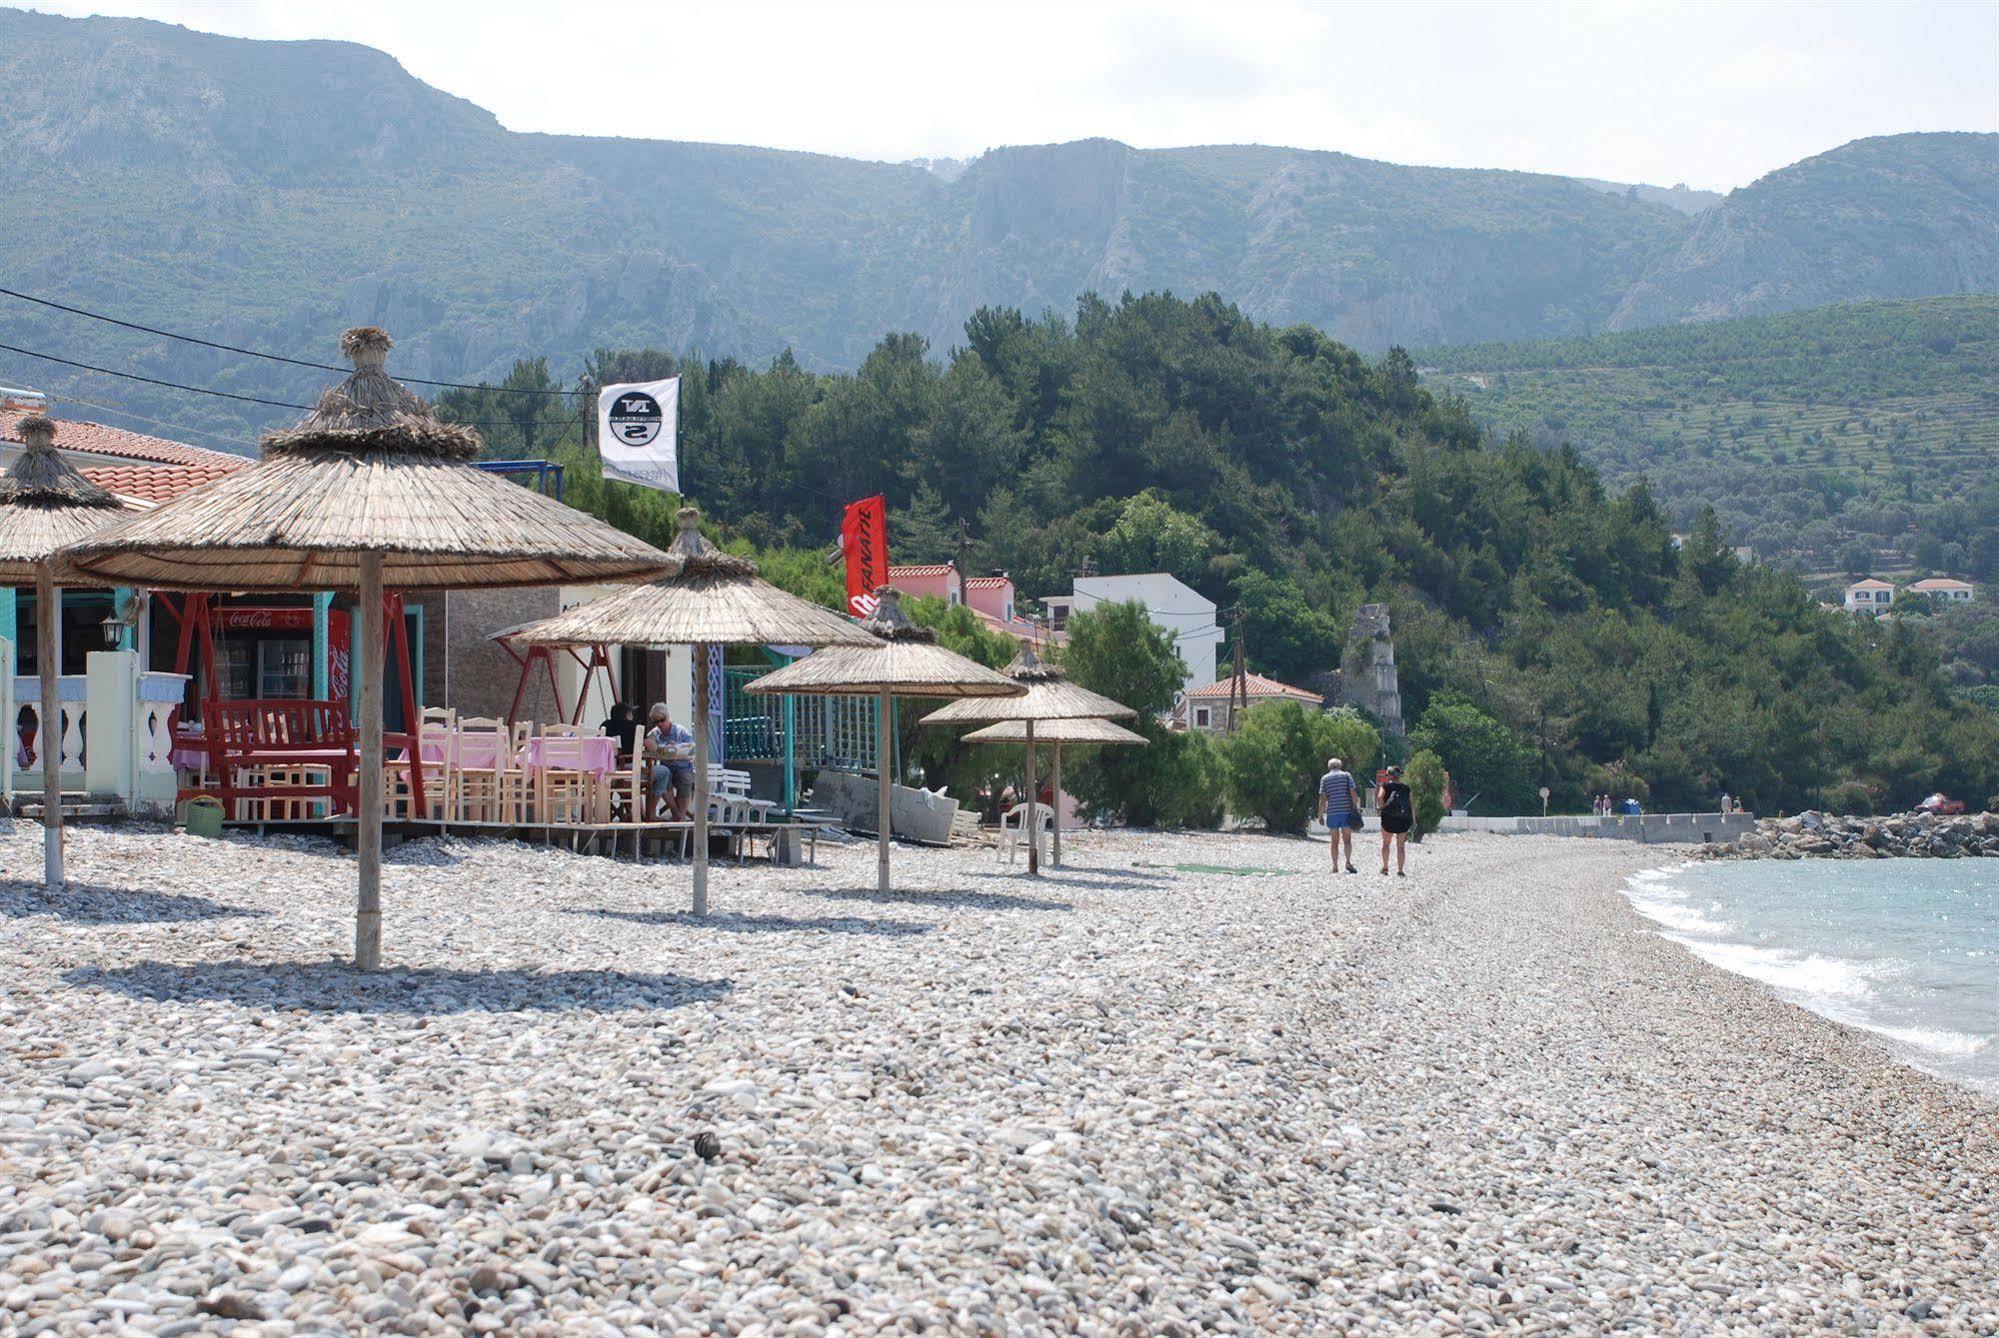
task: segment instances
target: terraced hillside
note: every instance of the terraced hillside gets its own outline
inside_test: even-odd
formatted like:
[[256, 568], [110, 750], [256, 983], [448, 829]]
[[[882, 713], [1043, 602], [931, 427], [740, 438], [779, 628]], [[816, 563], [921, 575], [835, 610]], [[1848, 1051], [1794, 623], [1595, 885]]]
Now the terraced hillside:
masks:
[[[1753, 543], [1761, 556], [1808, 570], [1833, 566], [1855, 541], [1872, 545], [1880, 562], [1910, 561], [1915, 542], [1944, 508], [1972, 506], [1999, 458], [1999, 296], [1970, 295], [1896, 302], [1840, 305], [1783, 315], [1559, 341], [1481, 345], [1428, 351], [1417, 358], [1432, 389], [1461, 395], [1498, 436], [1518, 431], [1540, 445], [1571, 444], [1619, 483], [1643, 474], [1682, 521], [1712, 503], [1738, 541]], [[1972, 535], [1954, 534], [1944, 541], [1969, 544]]]

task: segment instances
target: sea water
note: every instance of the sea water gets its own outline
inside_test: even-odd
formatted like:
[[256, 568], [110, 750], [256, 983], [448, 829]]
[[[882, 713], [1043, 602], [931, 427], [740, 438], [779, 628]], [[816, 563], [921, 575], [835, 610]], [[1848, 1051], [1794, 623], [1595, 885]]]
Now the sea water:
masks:
[[1878, 1033], [1906, 1062], [1943, 1077], [1999, 1095], [1999, 860], [1898, 859], [1846, 861], [1808, 860], [1709, 862], [1639, 874], [1626, 890], [1634, 907], [1659, 925], [1662, 933], [1715, 965], [1763, 982], [1782, 997], [1828, 1017]]

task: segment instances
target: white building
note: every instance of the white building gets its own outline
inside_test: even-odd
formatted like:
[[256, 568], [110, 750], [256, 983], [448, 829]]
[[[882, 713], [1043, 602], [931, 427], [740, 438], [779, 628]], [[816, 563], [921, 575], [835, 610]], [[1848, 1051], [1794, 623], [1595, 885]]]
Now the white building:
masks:
[[1971, 583], [1951, 578], [1933, 577], [1912, 583], [1908, 588], [1911, 592], [1927, 595], [1939, 604], [1970, 603], [1974, 597], [1975, 590]]
[[1887, 610], [1892, 604], [1895, 592], [1893, 584], [1870, 577], [1849, 585], [1845, 591], [1844, 608], [1849, 613], [1873, 615]]
[[1072, 595], [1044, 597], [1043, 602], [1056, 632], [1064, 631], [1071, 612], [1087, 612], [1101, 604], [1137, 601], [1145, 607], [1150, 621], [1170, 634], [1186, 667], [1183, 692], [1215, 682], [1217, 649], [1223, 634], [1216, 620], [1216, 604], [1166, 572], [1123, 575], [1081, 576], [1074, 579]]

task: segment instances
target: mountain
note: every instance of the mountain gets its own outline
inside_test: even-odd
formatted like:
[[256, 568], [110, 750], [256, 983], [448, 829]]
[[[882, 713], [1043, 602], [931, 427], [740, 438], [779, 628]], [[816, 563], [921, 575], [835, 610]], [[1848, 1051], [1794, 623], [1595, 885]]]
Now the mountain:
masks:
[[[1362, 349], [1591, 334], [1616, 325], [1693, 319], [1759, 303], [1999, 289], [1991, 254], [1992, 202], [1979, 214], [1976, 165], [1999, 136], [1905, 136], [1814, 159], [1813, 209], [1768, 205], [1782, 172], [1693, 219], [1654, 194], [1529, 173], [1405, 167], [1334, 153], [1248, 145], [1142, 151], [1108, 140], [995, 149], [964, 165], [873, 163], [739, 146], [512, 133], [481, 108], [422, 84], [382, 52], [342, 42], [249, 42], [146, 21], [0, 11], [0, 263], [10, 287], [227, 343], [326, 362], [339, 327], [372, 320], [397, 334], [398, 366], [414, 377], [498, 380], [518, 358], [546, 355], [565, 371], [596, 347], [696, 348], [761, 364], [788, 347], [807, 368], [853, 368], [884, 332], [915, 331], [941, 353], [981, 305], [1070, 312], [1083, 291], [1220, 291], [1263, 321], [1312, 324]], [[9, 344], [290, 405], [309, 401], [323, 374], [146, 336], [7, 301]], [[5, 354], [0, 379], [55, 390], [132, 427], [240, 444], [293, 409], [196, 397]], [[1819, 253], [1814, 283], [1756, 268], [1791, 229], [1781, 260]], [[1726, 263], [1695, 267], [1702, 237], [1742, 238]]]
[[1562, 340], [1433, 349], [1416, 354], [1428, 387], [1456, 398], [1498, 437], [1518, 432], [1541, 448], [1572, 445], [1616, 486], [1644, 477], [1683, 529], [1705, 504], [1715, 508], [1735, 542], [1752, 544], [1760, 557], [1810, 571], [1835, 570], [1842, 551], [1858, 541], [1880, 556], [1885, 571], [1922, 565], [1989, 582], [1999, 578], [1999, 489], [1993, 485], [1992, 461], [1999, 456], [1999, 296], [1968, 295], [1891, 302], [1846, 304], [1775, 315]]
[[1682, 183], [1670, 187], [1616, 182], [1594, 178], [1572, 178], [1582, 185], [1608, 193], [1629, 194], [1647, 202], [1664, 205], [1689, 216], [1697, 215], [1723, 200], [1725, 193], [1691, 188]]
[[1612, 313], [1610, 329], [1625, 330], [1672, 321], [1709, 320], [1798, 309], [1836, 302], [1999, 290], [1999, 136], [1963, 133], [1889, 136], [1860, 140], [1771, 173], [1702, 214], [1681, 245], [1658, 258]]

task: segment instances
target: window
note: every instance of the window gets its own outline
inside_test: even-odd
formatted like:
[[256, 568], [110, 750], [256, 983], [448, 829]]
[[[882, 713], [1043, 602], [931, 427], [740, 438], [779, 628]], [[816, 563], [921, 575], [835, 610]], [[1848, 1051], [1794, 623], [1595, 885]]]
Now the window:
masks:
[[1211, 708], [1204, 706], [1195, 708], [1194, 718], [1196, 726], [1202, 728], [1211, 728]]

